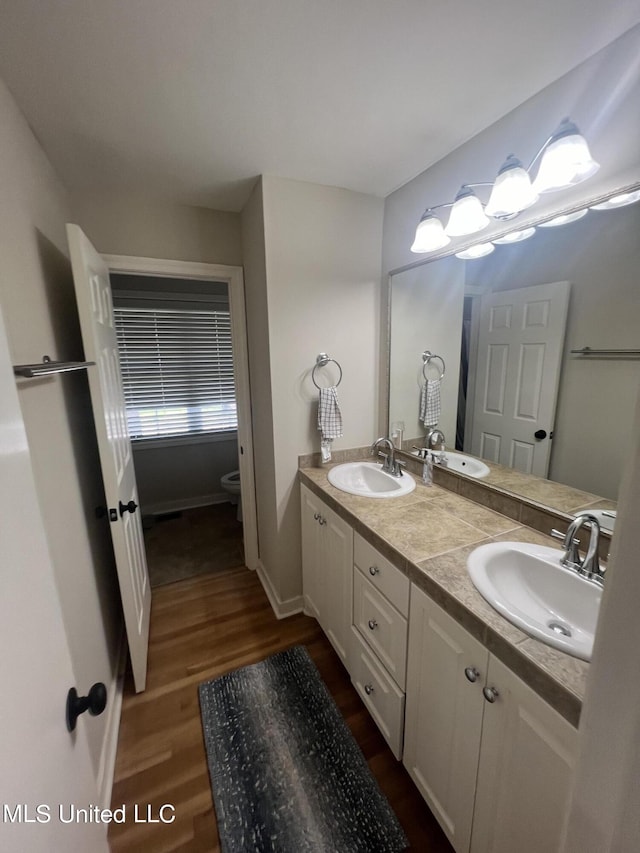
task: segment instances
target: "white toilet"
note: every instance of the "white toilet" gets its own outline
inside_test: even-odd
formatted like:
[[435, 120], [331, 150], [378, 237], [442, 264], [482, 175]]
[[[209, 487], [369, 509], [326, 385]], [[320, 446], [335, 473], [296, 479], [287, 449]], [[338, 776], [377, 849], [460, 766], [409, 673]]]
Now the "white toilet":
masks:
[[241, 493], [240, 474], [239, 470], [235, 470], [221, 477], [220, 482], [221, 488], [229, 494], [229, 501], [238, 507], [237, 512], [237, 520], [242, 523], [242, 503], [240, 497]]

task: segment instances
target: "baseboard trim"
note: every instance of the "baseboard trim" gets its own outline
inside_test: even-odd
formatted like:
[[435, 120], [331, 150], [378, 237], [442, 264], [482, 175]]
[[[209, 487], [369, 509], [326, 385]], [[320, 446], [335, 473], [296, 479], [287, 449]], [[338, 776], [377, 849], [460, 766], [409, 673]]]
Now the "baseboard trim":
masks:
[[105, 735], [101, 752], [97, 783], [99, 798], [103, 808], [110, 808], [115, 769], [123, 694], [126, 657], [128, 649], [124, 629], [121, 634], [117, 658], [117, 664], [114, 676], [108, 690], [111, 700], [108, 704], [108, 715], [106, 724]]
[[142, 507], [143, 515], [158, 515], [201, 507], [225, 502], [229, 501], [230, 494], [224, 492], [210, 494], [148, 504]]
[[261, 560], [258, 560], [258, 564], [256, 570], [258, 576], [276, 617], [281, 620], [297, 613], [303, 612], [304, 603], [302, 595], [294, 598], [283, 601], [280, 600], [274, 588]]

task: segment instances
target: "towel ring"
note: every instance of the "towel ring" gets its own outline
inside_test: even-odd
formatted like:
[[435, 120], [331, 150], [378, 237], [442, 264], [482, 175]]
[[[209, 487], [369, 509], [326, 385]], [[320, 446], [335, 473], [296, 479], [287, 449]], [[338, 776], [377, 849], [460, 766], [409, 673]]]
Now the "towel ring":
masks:
[[325, 353], [320, 353], [316, 358], [316, 362], [312, 370], [312, 380], [315, 386], [320, 390], [321, 386], [316, 382], [315, 377], [316, 370], [321, 367], [325, 367], [330, 361], [337, 365], [339, 372], [339, 377], [336, 383], [336, 387], [339, 385], [342, 379], [342, 369], [339, 363], [335, 359], [331, 358]]
[[422, 353], [423, 362], [424, 362], [422, 371], [425, 381], [428, 381], [428, 377], [427, 377], [425, 372], [427, 367], [434, 358], [440, 361], [442, 365], [442, 369], [441, 374], [439, 378], [441, 381], [444, 377], [446, 368], [444, 360], [441, 356], [434, 354], [427, 350]]

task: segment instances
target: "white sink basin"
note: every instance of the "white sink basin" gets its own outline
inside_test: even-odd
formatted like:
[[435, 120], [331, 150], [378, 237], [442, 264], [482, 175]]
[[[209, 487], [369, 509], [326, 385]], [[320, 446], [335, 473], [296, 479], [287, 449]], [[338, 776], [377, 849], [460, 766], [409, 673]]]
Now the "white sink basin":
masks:
[[[466, 454], [452, 451], [446, 451], [447, 468], [449, 469], [476, 479], [481, 479], [487, 476], [490, 472], [489, 467], [482, 461]], [[418, 451], [413, 451], [413, 455], [419, 455]], [[434, 450], [437, 458], [439, 452]]]
[[356, 462], [339, 465], [329, 470], [328, 475], [329, 482], [340, 490], [356, 495], [377, 498], [392, 498], [408, 494], [414, 490], [417, 482], [407, 473], [400, 477], [395, 477], [383, 471], [381, 464], [373, 462]]
[[600, 587], [559, 564], [564, 552], [554, 548], [516, 542], [499, 542], [480, 546], [471, 553], [467, 561], [467, 567], [472, 581], [484, 598], [508, 620], [525, 632], [551, 646], [586, 661], [590, 661], [602, 592]]

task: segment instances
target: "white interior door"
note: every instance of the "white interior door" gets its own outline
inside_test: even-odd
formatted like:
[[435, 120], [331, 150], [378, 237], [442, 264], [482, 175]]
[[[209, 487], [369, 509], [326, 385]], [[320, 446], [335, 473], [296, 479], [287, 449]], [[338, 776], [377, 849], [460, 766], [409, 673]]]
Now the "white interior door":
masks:
[[151, 596], [131, 444], [129, 439], [116, 336], [113, 320], [112, 299], [108, 267], [78, 226], [67, 224], [67, 232], [85, 355], [86, 359], [97, 363], [89, 371], [89, 382], [111, 532], [114, 548], [129, 649], [136, 692], [145, 690]]
[[0, 702], [0, 755], [1, 850], [11, 853], [28, 850], [34, 853], [68, 850], [107, 851], [106, 824], [78, 823], [71, 826], [59, 821], [59, 805], [64, 806], [64, 817], [68, 818], [70, 803], [84, 809], [100, 802], [84, 730], [92, 722], [88, 714], [80, 718], [73, 736], [65, 727], [66, 694], [73, 685], [84, 695], [91, 685], [76, 685], [33, 477], [30, 456], [1, 316], [0, 318], [0, 523], [0, 548], [2, 651], [0, 655], [0, 680], [2, 687]]
[[548, 470], [570, 288], [569, 282], [557, 282], [511, 290], [486, 294], [481, 300], [474, 402], [472, 417], [470, 453], [536, 476], [547, 477]]

